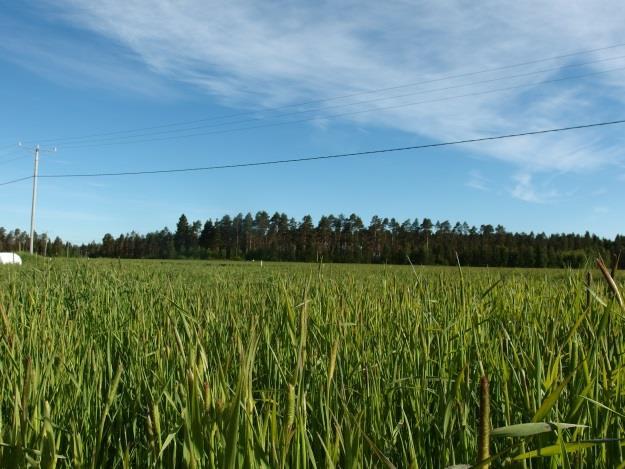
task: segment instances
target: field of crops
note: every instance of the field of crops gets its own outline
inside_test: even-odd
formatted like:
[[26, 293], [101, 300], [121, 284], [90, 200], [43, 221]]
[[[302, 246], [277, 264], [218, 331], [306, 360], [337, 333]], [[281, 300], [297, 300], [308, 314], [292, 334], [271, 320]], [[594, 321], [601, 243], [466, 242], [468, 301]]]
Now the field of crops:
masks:
[[478, 426], [481, 400], [480, 379], [484, 373], [490, 381], [490, 425], [484, 420], [486, 429], [534, 423], [490, 432], [491, 467], [512, 463], [527, 467], [617, 467], [623, 459], [621, 438], [625, 437], [625, 335], [623, 311], [600, 271], [594, 270], [590, 293], [585, 286], [586, 271], [536, 271], [335, 265], [132, 261], [28, 260], [23, 267], [0, 268], [0, 465], [56, 467], [423, 467], [433, 468], [476, 463], [478, 456]]

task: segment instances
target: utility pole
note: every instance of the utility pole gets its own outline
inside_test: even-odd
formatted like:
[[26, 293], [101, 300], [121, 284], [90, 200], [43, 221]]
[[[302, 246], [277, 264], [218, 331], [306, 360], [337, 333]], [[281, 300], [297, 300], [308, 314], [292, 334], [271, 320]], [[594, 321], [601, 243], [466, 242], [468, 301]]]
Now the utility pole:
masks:
[[[40, 149], [40, 147], [38, 144], [33, 148], [34, 152], [34, 164], [33, 183], [32, 200], [31, 211], [30, 234], [30, 255], [34, 254], [34, 240], [35, 218], [36, 207], [37, 189], [38, 175], [39, 157], [41, 151], [56, 152], [56, 148], [44, 150]], [[22, 146], [21, 141], [19, 144], [20, 148]]]
[[31, 210], [30, 233], [30, 254], [33, 255], [34, 237], [34, 221], [36, 205], [37, 186], [38, 178], [38, 172], [39, 156], [40, 150], [39, 145], [36, 145], [35, 150], [34, 169], [33, 182], [32, 201]]

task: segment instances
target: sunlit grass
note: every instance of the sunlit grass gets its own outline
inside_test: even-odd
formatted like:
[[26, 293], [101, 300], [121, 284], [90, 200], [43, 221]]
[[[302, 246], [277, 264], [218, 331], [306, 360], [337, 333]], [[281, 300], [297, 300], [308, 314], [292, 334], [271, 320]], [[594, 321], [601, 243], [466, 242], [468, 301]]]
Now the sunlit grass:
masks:
[[[479, 384], [483, 369], [490, 381], [490, 418], [493, 428], [535, 422], [561, 422], [579, 426], [555, 427], [521, 439], [499, 430], [491, 439], [490, 455], [500, 455], [493, 466], [516, 457], [530, 468], [560, 464], [572, 467], [616, 467], [622, 459], [621, 441], [587, 441], [623, 437], [625, 340], [622, 315], [613, 291], [597, 271], [587, 299], [585, 271], [464, 269], [368, 266], [191, 262], [61, 260], [30, 260], [21, 268], [0, 268], [0, 385], [0, 461], [3, 467], [34, 465], [45, 467], [173, 467], [441, 467], [478, 461]], [[549, 448], [551, 458], [537, 457], [539, 448]]]

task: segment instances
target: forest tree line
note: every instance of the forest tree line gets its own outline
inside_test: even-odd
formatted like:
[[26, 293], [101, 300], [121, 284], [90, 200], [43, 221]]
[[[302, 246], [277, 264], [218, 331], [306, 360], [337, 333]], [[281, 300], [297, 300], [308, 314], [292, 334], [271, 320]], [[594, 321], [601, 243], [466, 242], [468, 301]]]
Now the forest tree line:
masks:
[[[317, 223], [308, 215], [297, 221], [283, 213], [269, 214], [263, 210], [254, 214], [225, 215], [220, 219], [189, 221], [184, 214], [180, 216], [174, 232], [166, 228], [143, 235], [133, 232], [116, 236], [106, 233], [101, 242], [78, 245], [63, 242], [58, 236], [52, 241], [44, 235], [36, 236], [35, 251], [48, 256], [77, 256], [118, 258], [199, 259], [225, 259], [324, 262], [335, 262], [456, 265], [459, 260], [462, 265], [473, 266], [541, 267], [583, 266], [588, 258], [601, 256], [607, 259], [625, 249], [625, 236], [618, 235], [613, 241], [587, 233], [579, 234], [509, 233], [500, 225], [470, 226], [466, 223], [434, 222], [428, 218], [402, 221], [374, 216], [366, 227], [358, 215], [322, 216]], [[29, 242], [28, 233], [20, 230], [8, 231], [0, 226], [0, 251], [26, 250]], [[625, 256], [621, 261], [621, 268], [625, 262]]]

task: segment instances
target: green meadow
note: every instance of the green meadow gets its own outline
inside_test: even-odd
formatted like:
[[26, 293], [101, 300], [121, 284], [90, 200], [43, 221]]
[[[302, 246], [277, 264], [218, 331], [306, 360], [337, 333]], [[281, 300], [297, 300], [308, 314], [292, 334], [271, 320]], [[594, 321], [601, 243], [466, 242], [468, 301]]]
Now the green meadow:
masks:
[[[616, 294], [598, 269], [556, 270], [471, 269], [404, 266], [236, 262], [27, 259], [23, 267], [1, 266], [0, 277], [0, 466], [4, 467], [71, 467], [318, 468], [395, 467], [442, 468], [450, 466], [576, 467], [613, 468], [622, 464], [625, 423], [625, 317]], [[486, 438], [488, 460], [479, 464], [478, 442]], [[489, 379], [489, 394], [485, 400], [481, 377]], [[615, 283], [623, 290], [622, 276]]]

